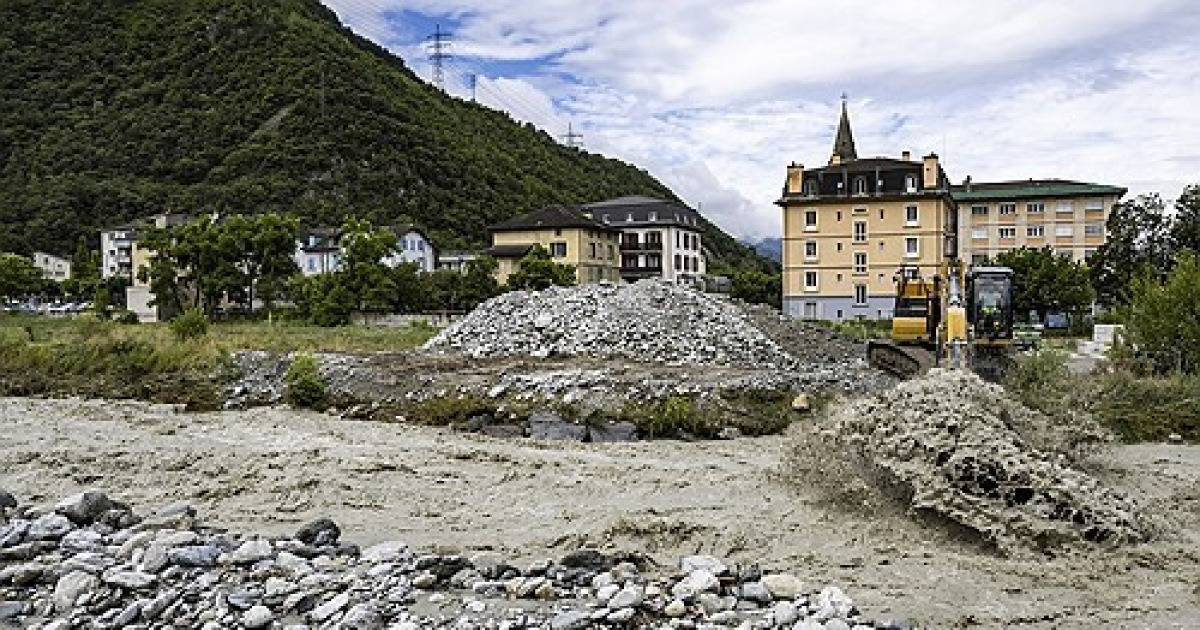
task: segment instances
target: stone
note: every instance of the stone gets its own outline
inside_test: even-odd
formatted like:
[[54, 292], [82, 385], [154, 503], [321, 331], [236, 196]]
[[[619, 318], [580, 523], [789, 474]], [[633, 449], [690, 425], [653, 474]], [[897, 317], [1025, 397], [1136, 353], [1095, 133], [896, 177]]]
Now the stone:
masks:
[[559, 562], [562, 566], [566, 567], [588, 569], [595, 571], [606, 571], [614, 567], [614, 562], [612, 558], [594, 549], [581, 549], [569, 553], [562, 557]]
[[664, 607], [663, 614], [671, 618], [677, 618], [683, 616], [687, 611], [687, 607], [685, 603], [679, 599], [674, 599]]
[[18, 504], [16, 498], [10, 492], [0, 489], [0, 514], [5, 510], [17, 508]]
[[111, 500], [108, 496], [101, 492], [92, 490], [88, 490], [66, 498], [57, 503], [54, 508], [55, 512], [68, 518], [75, 523], [81, 525], [87, 525], [93, 523], [105, 513], [111, 510], [124, 508], [124, 506]]
[[568, 422], [556, 414], [546, 411], [539, 411], [529, 418], [529, 437], [540, 440], [563, 441], [584, 441], [587, 436], [587, 427]]
[[615, 595], [622, 590], [622, 587], [616, 584], [612, 584], [610, 583], [599, 588], [596, 592], [596, 598], [601, 602], [606, 603]]
[[630, 584], [622, 588], [609, 599], [607, 605], [610, 609], [633, 608], [642, 604], [644, 597], [644, 590], [640, 585]]
[[80, 571], [74, 571], [59, 578], [55, 586], [52, 597], [55, 611], [62, 613], [71, 610], [81, 595], [91, 592], [100, 587], [100, 580], [92, 574]]
[[191, 545], [172, 548], [166, 551], [167, 560], [172, 564], [187, 567], [206, 568], [215, 566], [222, 552], [218, 547], [211, 545]]
[[825, 626], [821, 621], [811, 618], [798, 621], [792, 628], [792, 630], [824, 630]]
[[796, 411], [810, 411], [810, 404], [808, 395], [804, 393], [798, 393], [793, 399], [791, 403], [792, 409]]
[[270, 541], [258, 539], [260, 540], [251, 540], [243, 542], [236, 550], [229, 554], [228, 561], [234, 564], [252, 564], [271, 557], [274, 555], [274, 549]]
[[794, 599], [803, 592], [803, 585], [800, 579], [793, 575], [782, 573], [769, 574], [762, 577], [761, 582], [773, 599]]
[[319, 518], [303, 526], [294, 536], [297, 540], [316, 547], [335, 545], [340, 537], [341, 531], [334, 521], [328, 518]]
[[360, 561], [373, 564], [402, 561], [406, 558], [411, 556], [411, 552], [407, 543], [400, 541], [387, 541], [373, 545], [362, 552], [360, 556]]
[[740, 595], [742, 599], [764, 604], [772, 602], [773, 598], [770, 592], [762, 582], [755, 581], [742, 584], [740, 591]]
[[413, 578], [412, 583], [415, 588], [428, 589], [436, 585], [438, 579], [435, 574], [428, 572], [424, 572]]
[[243, 612], [241, 616], [241, 623], [245, 628], [252, 629], [264, 628], [270, 626], [274, 620], [275, 616], [271, 609], [261, 605], [256, 605]]
[[810, 602], [810, 607], [817, 611], [816, 615], [823, 619], [840, 618], [850, 617], [854, 609], [853, 601], [839, 588], [834, 586], [829, 586], [822, 589]]
[[610, 612], [604, 619], [610, 623], [622, 624], [629, 622], [637, 613], [636, 609], [632, 608], [623, 608]]
[[723, 440], [731, 440], [743, 437], [740, 429], [733, 427], [723, 427], [717, 434], [717, 438]]
[[620, 422], [588, 424], [586, 441], [594, 443], [606, 443], [633, 442], [639, 440], [639, 432], [637, 426], [627, 421], [618, 421]]
[[714, 591], [718, 589], [720, 585], [718, 578], [709, 571], [705, 569], [696, 569], [689, 574], [673, 586], [671, 592], [675, 597], [683, 599], [693, 598], [700, 593], [710, 591]]
[[130, 624], [140, 616], [143, 605], [143, 601], [135, 601], [125, 606], [119, 614], [112, 620], [112, 625], [117, 628], [122, 628]]
[[800, 612], [796, 604], [791, 601], [779, 601], [771, 608], [771, 619], [775, 626], [786, 626], [790, 624], [794, 624], [800, 617]]
[[30, 521], [20, 520], [0, 526], [0, 549], [8, 548], [20, 544], [25, 537], [30, 527]]
[[153, 574], [138, 571], [116, 570], [105, 571], [102, 577], [102, 581], [107, 584], [127, 589], [137, 590], [147, 588], [153, 585], [157, 582], [157, 576]]
[[847, 622], [840, 618], [832, 618], [824, 622], [824, 630], [851, 630], [851, 626]]
[[382, 630], [385, 626], [383, 617], [373, 604], [361, 603], [351, 607], [340, 621], [339, 628], [346, 630]]
[[551, 630], [581, 630], [591, 627], [592, 623], [591, 617], [588, 613], [577, 611], [567, 611], [555, 615], [550, 621], [550, 626]]
[[26, 603], [18, 601], [0, 601], [0, 620], [15, 620], [19, 617], [25, 614]]
[[679, 566], [681, 571], [685, 573], [690, 573], [698, 569], [703, 569], [708, 571], [715, 575], [722, 575], [728, 572], [728, 567], [718, 559], [710, 555], [693, 555], [684, 557], [680, 561]]
[[323, 622], [327, 620], [347, 606], [349, 602], [349, 596], [344, 593], [339, 593], [322, 604], [313, 609], [309, 614], [312, 620], [319, 622]]
[[58, 540], [75, 528], [72, 522], [65, 516], [58, 514], [46, 514], [36, 519], [30, 524], [25, 536], [27, 541]]

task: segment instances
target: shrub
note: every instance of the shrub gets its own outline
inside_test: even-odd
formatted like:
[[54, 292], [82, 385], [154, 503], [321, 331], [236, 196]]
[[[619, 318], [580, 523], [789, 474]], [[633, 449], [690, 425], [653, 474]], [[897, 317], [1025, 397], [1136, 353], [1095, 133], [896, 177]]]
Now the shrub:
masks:
[[208, 331], [208, 320], [202, 312], [196, 309], [188, 309], [173, 320], [170, 324], [170, 328], [177, 339], [181, 340], [187, 340], [196, 339], [205, 336]]
[[115, 319], [116, 323], [127, 325], [134, 325], [139, 323], [139, 319], [136, 313], [132, 311], [122, 311]]
[[285, 376], [286, 387], [285, 392], [285, 399], [288, 403], [298, 407], [319, 408], [326, 403], [328, 395], [326, 382], [320, 372], [317, 360], [310, 355], [298, 355], [292, 362]]

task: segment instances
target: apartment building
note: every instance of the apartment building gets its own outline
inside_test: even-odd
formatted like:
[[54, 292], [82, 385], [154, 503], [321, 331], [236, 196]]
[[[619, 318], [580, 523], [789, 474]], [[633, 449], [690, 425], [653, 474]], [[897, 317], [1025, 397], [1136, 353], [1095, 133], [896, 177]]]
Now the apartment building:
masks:
[[60, 282], [71, 278], [72, 264], [70, 260], [57, 256], [43, 252], [35, 252], [32, 257], [33, 263], [42, 273], [44, 278]]
[[615, 282], [621, 280], [617, 246], [619, 242], [620, 230], [590, 218], [578, 209], [558, 206], [553, 206], [513, 218], [490, 227], [492, 246], [488, 253], [498, 261], [497, 280], [502, 283], [515, 271], [519, 262], [536, 244], [547, 250], [556, 262], [573, 265], [576, 269], [576, 281], [580, 284], [606, 281]]
[[1036, 248], [1051, 247], [1055, 251], [1076, 261], [1084, 261], [1105, 242], [1107, 220], [1113, 206], [1126, 192], [1125, 188], [1113, 186], [1057, 179], [1035, 179], [977, 184], [968, 177], [961, 185], [953, 186], [951, 192], [959, 207], [959, 238], [963, 259], [975, 265], [1000, 253], [1023, 247]]
[[894, 276], [903, 268], [908, 275], [934, 275], [948, 259], [957, 256], [957, 214], [950, 183], [935, 153], [915, 161], [907, 151], [898, 158], [878, 157], [858, 158], [844, 101], [831, 157], [825, 167], [809, 169], [795, 162], [789, 166], [780, 205], [783, 217], [783, 309], [789, 316], [839, 321], [849, 319], [890, 317], [894, 299]]
[[660, 278], [674, 282], [697, 280], [706, 273], [706, 262], [703, 250], [700, 216], [696, 210], [676, 202], [641, 196], [630, 196], [584, 205], [581, 210], [589, 218], [620, 230], [620, 277], [629, 282], [647, 278]]

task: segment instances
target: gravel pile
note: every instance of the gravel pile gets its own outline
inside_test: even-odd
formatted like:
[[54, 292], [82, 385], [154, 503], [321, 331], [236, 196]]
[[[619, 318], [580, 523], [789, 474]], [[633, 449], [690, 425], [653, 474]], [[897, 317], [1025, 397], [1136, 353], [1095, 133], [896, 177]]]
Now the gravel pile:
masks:
[[713, 556], [685, 556], [673, 572], [652, 578], [637, 564], [587, 549], [519, 568], [488, 552], [473, 556], [418, 554], [401, 542], [386, 542], [364, 549], [341, 541], [339, 527], [330, 519], [314, 520], [286, 539], [247, 538], [200, 526], [191, 507], [176, 504], [142, 520], [100, 492], [86, 492], [63, 500], [44, 515], [16, 509], [12, 496], [0, 491], [0, 622], [53, 630], [76, 628], [341, 628], [365, 630], [544, 628], [554, 630], [593, 628], [791, 628], [803, 630], [861, 630], [910, 627], [909, 623], [872, 622], [862, 617], [851, 599], [838, 587], [810, 588], [795, 575], [729, 567]]
[[721, 299], [685, 287], [659, 281], [642, 281], [629, 285], [614, 286], [593, 284], [574, 287], [554, 287], [538, 292], [513, 291], [482, 303], [468, 316], [444, 330], [424, 345], [427, 351], [460, 353], [474, 357], [519, 356], [594, 356], [676, 364], [727, 365], [760, 368], [796, 369], [798, 360], [757, 329], [740, 308]]
[[854, 363], [864, 361], [867, 354], [866, 344], [830, 328], [790, 317], [770, 306], [758, 304], [741, 304], [742, 308], [752, 323], [764, 334], [775, 342], [786, 351], [809, 362], [844, 363]]
[[1000, 386], [986, 382], [968, 371], [935, 369], [924, 376], [904, 382], [873, 397], [856, 400], [835, 409], [821, 430], [826, 439], [854, 451], [848, 456], [861, 459], [910, 494], [912, 507], [937, 513], [975, 531], [1004, 550], [1032, 549], [1047, 550], [1061, 545], [1119, 544], [1144, 540], [1147, 535], [1135, 501], [1102, 485], [1097, 479], [1073, 467], [1060, 438], [1063, 433], [1050, 426], [1048, 419], [1012, 400]]

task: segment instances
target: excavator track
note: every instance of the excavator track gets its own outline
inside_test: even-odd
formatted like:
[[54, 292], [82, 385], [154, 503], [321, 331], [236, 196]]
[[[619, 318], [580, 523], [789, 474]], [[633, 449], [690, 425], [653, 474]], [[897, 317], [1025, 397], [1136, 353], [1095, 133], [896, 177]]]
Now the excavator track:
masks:
[[934, 364], [934, 355], [929, 351], [923, 348], [910, 346], [901, 346], [889, 341], [879, 340], [871, 340], [868, 344], [868, 362], [874, 367], [890, 373], [901, 378], [912, 378], [925, 372]]

